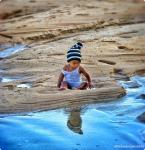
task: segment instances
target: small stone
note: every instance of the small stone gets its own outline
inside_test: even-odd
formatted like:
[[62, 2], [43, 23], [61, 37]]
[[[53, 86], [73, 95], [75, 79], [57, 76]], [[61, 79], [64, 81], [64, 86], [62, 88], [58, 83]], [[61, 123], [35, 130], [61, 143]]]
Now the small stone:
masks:
[[145, 112], [143, 113], [136, 118], [141, 122], [145, 123]]
[[138, 96], [137, 99], [145, 99], [145, 94], [142, 94]]

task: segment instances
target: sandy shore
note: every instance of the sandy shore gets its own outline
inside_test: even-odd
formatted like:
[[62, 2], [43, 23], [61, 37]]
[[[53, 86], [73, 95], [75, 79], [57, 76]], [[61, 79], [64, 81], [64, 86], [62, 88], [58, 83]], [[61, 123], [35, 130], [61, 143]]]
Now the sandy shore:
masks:
[[[145, 74], [145, 54], [144, 50], [145, 46], [145, 3], [142, 1], [132, 1], [120, 2], [119, 0], [97, 1], [93, 0], [89, 1], [57, 1], [57, 2], [49, 0], [39, 3], [38, 0], [28, 0], [23, 3], [18, 0], [14, 4], [9, 0], [3, 0], [0, 4], [0, 45], [4, 45], [7, 47], [11, 47], [15, 43], [20, 43], [28, 46], [26, 49], [7, 58], [0, 58], [0, 76], [1, 80], [6, 77], [16, 79], [10, 82], [4, 82], [0, 83], [0, 113], [10, 113], [52, 109], [71, 106], [93, 103], [99, 101], [114, 100], [124, 95], [125, 92], [123, 88], [118, 85], [116, 81], [117, 79], [126, 80], [133, 74]], [[83, 57], [82, 64], [91, 74], [96, 89], [83, 91], [74, 91], [70, 90], [61, 92], [57, 90], [56, 86], [59, 73], [66, 62], [66, 50], [78, 40], [80, 40], [85, 44], [82, 53]], [[20, 84], [30, 84], [32, 88], [20, 88]], [[0, 48], [0, 52], [4, 49]]]

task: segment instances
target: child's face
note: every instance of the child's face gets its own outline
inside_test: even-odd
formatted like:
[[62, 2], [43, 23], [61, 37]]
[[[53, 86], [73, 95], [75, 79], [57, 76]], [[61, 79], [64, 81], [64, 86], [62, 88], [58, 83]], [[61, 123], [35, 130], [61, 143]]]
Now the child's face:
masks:
[[77, 60], [73, 60], [69, 62], [70, 66], [75, 69], [76, 68], [80, 65], [80, 62]]

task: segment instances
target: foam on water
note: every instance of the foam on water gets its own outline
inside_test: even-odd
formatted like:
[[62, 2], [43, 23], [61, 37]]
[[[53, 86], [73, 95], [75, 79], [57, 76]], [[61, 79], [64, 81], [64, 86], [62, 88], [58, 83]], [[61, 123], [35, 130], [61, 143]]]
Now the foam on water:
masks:
[[136, 150], [145, 150], [145, 124], [139, 122], [136, 118], [140, 114], [145, 111], [145, 100], [137, 97], [140, 95], [145, 93], [145, 77], [134, 76], [130, 80], [142, 86], [127, 87], [128, 83], [124, 81], [120, 82], [127, 90], [127, 95], [124, 97], [115, 101], [109, 102], [99, 103], [86, 106], [82, 106], [81, 108], [72, 108], [42, 112], [29, 113], [24, 115], [6, 116], [1, 115], [0, 122], [0, 148], [3, 150], [27, 150], [31, 149], [36, 150], [114, 150], [118, 149], [129, 150], [135, 149]]
[[29, 83], [25, 83], [17, 85], [18, 88], [31, 88], [32, 85]]

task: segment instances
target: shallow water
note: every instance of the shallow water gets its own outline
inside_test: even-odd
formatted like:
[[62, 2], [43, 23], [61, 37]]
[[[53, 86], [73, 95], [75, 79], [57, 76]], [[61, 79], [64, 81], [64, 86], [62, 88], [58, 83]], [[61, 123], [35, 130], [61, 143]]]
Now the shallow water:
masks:
[[[0, 58], [5, 58], [10, 56], [18, 52], [22, 51], [27, 47], [25, 45], [17, 44], [12, 47], [5, 48], [4, 46], [5, 49], [1, 51], [0, 52]], [[1, 47], [2, 47], [2, 46], [1, 45]]]
[[[0, 83], [6, 83], [14, 81], [17, 81], [25, 78], [25, 76], [3, 76], [5, 77], [0, 77]], [[19, 88], [31, 88], [32, 86], [32, 84], [28, 82], [29, 83], [21, 83], [16, 86]]]
[[[21, 51], [25, 50], [28, 46], [27, 46], [20, 44], [16, 44], [12, 47], [11, 45], [0, 45], [0, 48], [4, 50], [1, 50], [0, 53], [0, 58], [6, 58], [12, 55]], [[2, 81], [2, 83], [15, 81], [20, 80], [24, 78], [24, 76], [14, 76], [0, 75], [0, 84]], [[31, 83], [21, 83], [23, 84], [18, 84], [17, 87], [20, 88], [31, 88], [32, 84], [31, 86]], [[1, 73], [3, 74], [5, 70], [6, 69], [0, 69], [0, 73]]]
[[131, 82], [127, 81], [120, 81], [119, 84], [121, 84], [126, 88], [127, 92], [126, 96], [118, 100], [110, 102], [93, 104], [79, 108], [73, 108], [54, 110], [50, 111], [42, 112], [29, 113], [24, 115], [5, 116], [1, 115], [0, 122], [0, 146], [1, 150], [27, 150], [31, 149], [36, 150], [113, 150], [117, 149], [130, 150], [134, 149], [137, 150], [145, 150], [145, 124], [139, 122], [136, 118], [140, 114], [145, 111], [145, 100], [140, 98], [139, 96], [144, 93], [145, 95], [145, 77], [136, 76], [131, 78], [131, 81], [137, 83], [139, 86], [130, 87]]
[[10, 82], [22, 79], [22, 77], [18, 76], [10, 77], [12, 76], [3, 76], [5, 77], [0, 77], [0, 82], [7, 83], [5, 82]]
[[21, 83], [23, 84], [18, 84], [17, 87], [20, 88], [31, 88], [33, 86], [29, 83]]

